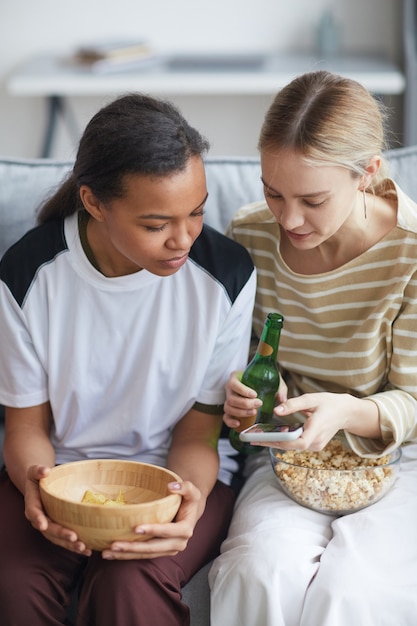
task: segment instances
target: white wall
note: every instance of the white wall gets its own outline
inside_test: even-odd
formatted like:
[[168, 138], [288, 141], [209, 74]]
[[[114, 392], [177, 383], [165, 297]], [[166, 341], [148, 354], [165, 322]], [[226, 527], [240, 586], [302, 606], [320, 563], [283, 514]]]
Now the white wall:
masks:
[[[41, 53], [68, 54], [78, 45], [108, 37], [146, 37], [158, 52], [183, 51], [254, 51], [263, 50], [294, 51], [311, 51], [315, 44], [315, 29], [323, 8], [331, 6], [342, 27], [342, 48], [347, 51], [381, 52], [396, 62], [401, 62], [401, 0], [203, 0], [78, 0], [0, 0], [0, 156], [38, 156], [46, 120], [46, 105], [41, 98], [20, 97], [9, 95], [6, 86], [7, 77], [17, 65], [32, 55]], [[197, 126], [211, 141], [213, 154], [255, 154], [258, 131], [270, 98], [260, 96], [242, 97], [177, 97], [166, 94], [178, 104], [190, 122]], [[81, 129], [105, 99], [93, 98], [71, 98], [70, 103]], [[65, 158], [73, 156], [74, 145], [62, 127], [54, 147], [54, 155]], [[394, 107], [392, 124], [395, 132], [399, 132], [401, 121], [401, 98], [395, 98], [387, 104]]]

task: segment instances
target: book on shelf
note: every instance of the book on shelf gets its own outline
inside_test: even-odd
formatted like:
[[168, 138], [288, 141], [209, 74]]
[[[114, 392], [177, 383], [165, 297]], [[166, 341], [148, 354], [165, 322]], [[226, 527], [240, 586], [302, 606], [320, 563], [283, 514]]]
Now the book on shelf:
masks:
[[108, 41], [95, 44], [86, 45], [79, 47], [69, 59], [70, 64], [74, 65], [80, 68], [99, 73], [123, 71], [147, 66], [151, 65], [157, 61], [157, 57], [148, 42], [144, 40], [121, 40], [119, 41]]

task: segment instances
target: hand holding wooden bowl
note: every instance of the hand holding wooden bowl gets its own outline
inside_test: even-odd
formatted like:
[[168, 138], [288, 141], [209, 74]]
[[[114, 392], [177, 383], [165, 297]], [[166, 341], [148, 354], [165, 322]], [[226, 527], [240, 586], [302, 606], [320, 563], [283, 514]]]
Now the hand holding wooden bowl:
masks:
[[[131, 461], [101, 459], [73, 462], [54, 467], [48, 476], [40, 480], [40, 492], [43, 505], [50, 518], [57, 523], [76, 532], [80, 540], [84, 542], [88, 548], [101, 551], [107, 548], [116, 540], [127, 541], [143, 541], [150, 538], [146, 535], [139, 535], [134, 532], [134, 528], [141, 524], [156, 523], [167, 523], [173, 521], [181, 502], [181, 496], [169, 492], [167, 484], [181, 480], [175, 473], [162, 467], [149, 464]], [[87, 491], [108, 501], [111, 506], [101, 503], [82, 501]]]

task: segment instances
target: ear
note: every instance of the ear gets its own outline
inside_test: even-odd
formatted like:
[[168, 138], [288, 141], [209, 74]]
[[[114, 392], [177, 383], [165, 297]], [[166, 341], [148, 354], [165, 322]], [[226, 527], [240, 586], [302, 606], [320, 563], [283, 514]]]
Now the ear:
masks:
[[105, 210], [102, 204], [96, 197], [90, 188], [86, 185], [81, 185], [79, 192], [80, 194], [80, 198], [85, 209], [93, 218], [100, 222], [103, 221], [103, 211]]
[[381, 156], [375, 155], [369, 160], [368, 164], [365, 169], [365, 174], [361, 178], [361, 183], [360, 190], [362, 191], [367, 189], [371, 184], [373, 179], [379, 170], [381, 166]]

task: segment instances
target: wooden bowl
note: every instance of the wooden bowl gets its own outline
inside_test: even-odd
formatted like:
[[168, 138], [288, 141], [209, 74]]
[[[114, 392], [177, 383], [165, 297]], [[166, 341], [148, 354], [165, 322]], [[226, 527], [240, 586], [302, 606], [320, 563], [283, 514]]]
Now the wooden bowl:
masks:
[[[73, 462], [54, 467], [48, 476], [40, 480], [40, 493], [43, 505], [50, 518], [64, 527], [74, 530], [88, 548], [100, 551], [110, 546], [113, 541], [142, 541], [148, 539], [149, 535], [136, 535], [133, 529], [140, 524], [151, 523], [166, 523], [173, 520], [180, 506], [181, 495], [168, 492], [167, 483], [181, 480], [175, 473], [162, 467], [144, 463], [129, 461], [99, 459]], [[121, 497], [125, 503], [108, 506], [101, 504], [81, 502], [87, 489], [95, 494], [103, 495], [113, 501]]]

